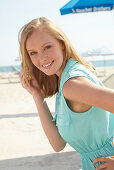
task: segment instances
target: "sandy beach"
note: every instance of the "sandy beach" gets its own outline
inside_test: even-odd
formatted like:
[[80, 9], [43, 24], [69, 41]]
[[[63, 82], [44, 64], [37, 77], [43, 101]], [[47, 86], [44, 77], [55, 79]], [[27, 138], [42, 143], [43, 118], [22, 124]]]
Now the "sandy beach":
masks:
[[[15, 82], [14, 79], [9, 84], [7, 79], [1, 79], [0, 88], [0, 170], [59, 170], [57, 169], [64, 170], [77, 170], [81, 168], [80, 162], [80, 158], [79, 154], [75, 151], [74, 151], [68, 144], [62, 152], [56, 153], [55, 152], [50, 145], [45, 135], [41, 126], [40, 120], [33, 100], [31, 95], [24, 89], [22, 87], [20, 83], [19, 84], [17, 78]], [[54, 112], [55, 97], [46, 100], [52, 113]]]

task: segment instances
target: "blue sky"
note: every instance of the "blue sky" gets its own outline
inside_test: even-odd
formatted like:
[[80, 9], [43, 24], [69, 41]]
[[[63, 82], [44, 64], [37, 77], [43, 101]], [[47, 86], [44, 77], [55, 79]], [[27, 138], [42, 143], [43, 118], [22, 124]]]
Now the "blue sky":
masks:
[[17, 64], [19, 63], [14, 60], [19, 56], [18, 51], [18, 32], [21, 27], [32, 19], [43, 16], [48, 17], [54, 20], [62, 29], [66, 34], [78, 52], [93, 48], [100, 47], [104, 45], [114, 50], [114, 11], [89, 13], [83, 14], [72, 14], [61, 16], [59, 10], [62, 6], [68, 2], [68, 0], [1, 0], [0, 7], [0, 62], [0, 66], [3, 66]]

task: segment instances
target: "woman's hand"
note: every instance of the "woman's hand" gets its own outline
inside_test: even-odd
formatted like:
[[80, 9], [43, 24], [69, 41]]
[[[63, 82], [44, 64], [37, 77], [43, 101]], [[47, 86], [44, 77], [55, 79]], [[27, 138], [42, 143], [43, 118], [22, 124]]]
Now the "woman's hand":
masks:
[[19, 75], [21, 83], [24, 89], [25, 88], [32, 96], [37, 95], [38, 95], [42, 96], [39, 86], [39, 85], [35, 77], [33, 76], [35, 75], [31, 75], [28, 73], [27, 75], [28, 79], [30, 82], [30, 87], [26, 82], [24, 77], [24, 73], [25, 72], [21, 71], [20, 75]]
[[93, 164], [95, 164], [99, 162], [105, 162], [97, 166], [95, 170], [99, 170], [103, 169], [108, 170], [114, 170], [114, 156], [109, 156], [111, 157], [97, 157], [93, 162]]

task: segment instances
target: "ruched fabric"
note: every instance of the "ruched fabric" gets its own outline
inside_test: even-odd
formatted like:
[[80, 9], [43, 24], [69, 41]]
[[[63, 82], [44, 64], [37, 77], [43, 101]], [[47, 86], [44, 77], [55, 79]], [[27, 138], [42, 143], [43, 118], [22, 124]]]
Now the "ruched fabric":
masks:
[[82, 169], [93, 170], [100, 164], [104, 163], [102, 162], [100, 162], [94, 165], [93, 164], [93, 160], [97, 157], [104, 156], [102, 157], [110, 156], [114, 156], [114, 147], [112, 143], [113, 137], [113, 135], [107, 142], [104, 146], [99, 149], [94, 151], [81, 154], [82, 168]]

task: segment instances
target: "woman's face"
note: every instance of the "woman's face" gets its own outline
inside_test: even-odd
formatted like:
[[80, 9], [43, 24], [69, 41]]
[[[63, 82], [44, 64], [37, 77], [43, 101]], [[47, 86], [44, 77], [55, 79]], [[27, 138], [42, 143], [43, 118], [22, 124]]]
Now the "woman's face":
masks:
[[26, 48], [28, 53], [30, 57], [32, 62], [36, 67], [47, 75], [51, 75], [55, 74], [59, 76], [60, 76], [61, 72], [61, 70], [63, 62], [63, 58], [64, 48], [62, 44], [46, 31], [42, 30], [35, 30], [28, 38], [26, 42]]

